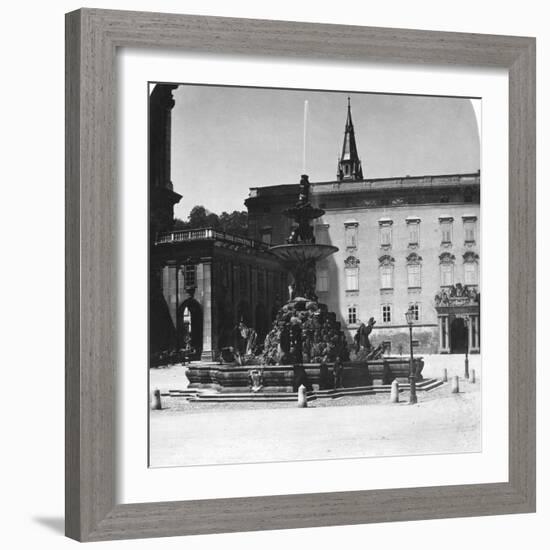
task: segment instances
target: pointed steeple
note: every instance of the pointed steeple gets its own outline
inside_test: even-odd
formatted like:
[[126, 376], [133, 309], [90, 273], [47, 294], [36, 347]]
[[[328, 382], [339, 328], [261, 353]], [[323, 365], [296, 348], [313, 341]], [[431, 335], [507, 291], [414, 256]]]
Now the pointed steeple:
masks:
[[351, 112], [350, 97], [348, 97], [348, 103], [347, 116], [342, 153], [338, 163], [337, 178], [340, 181], [353, 181], [362, 180], [363, 176], [361, 164], [358, 154]]

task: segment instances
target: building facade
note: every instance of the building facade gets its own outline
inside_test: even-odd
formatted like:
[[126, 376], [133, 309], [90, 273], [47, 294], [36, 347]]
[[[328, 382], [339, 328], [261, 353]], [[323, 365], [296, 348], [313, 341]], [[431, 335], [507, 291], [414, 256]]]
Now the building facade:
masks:
[[[150, 286], [156, 288], [161, 299], [158, 309], [165, 311], [156, 326], [158, 330], [156, 351], [185, 348], [188, 340], [196, 359], [216, 360], [224, 347], [233, 346], [236, 326], [241, 322], [257, 331], [259, 341], [263, 341], [271, 326], [271, 322], [287, 291], [287, 275], [274, 257], [267, 252], [267, 246], [255, 241], [206, 228], [162, 233], [158, 237], [154, 247], [155, 253], [151, 260], [154, 277], [150, 281]], [[152, 329], [151, 338], [155, 335]]]
[[[371, 339], [375, 345], [383, 343], [391, 354], [408, 353], [409, 339], [405, 313], [410, 306], [415, 311], [414, 346], [423, 353], [475, 353], [480, 351], [479, 294], [480, 272], [479, 211], [480, 197], [480, 173], [453, 174], [377, 179], [363, 179], [348, 99], [348, 108], [343, 148], [338, 163], [336, 181], [311, 183], [312, 204], [326, 211], [315, 225], [316, 242], [337, 246], [339, 250], [317, 266], [317, 292], [319, 299], [337, 313], [351, 340], [359, 325], [374, 316], [376, 323]], [[246, 203], [249, 214], [249, 236], [270, 245], [282, 244], [291, 231], [290, 222], [282, 213], [296, 201], [298, 184], [252, 188]]]

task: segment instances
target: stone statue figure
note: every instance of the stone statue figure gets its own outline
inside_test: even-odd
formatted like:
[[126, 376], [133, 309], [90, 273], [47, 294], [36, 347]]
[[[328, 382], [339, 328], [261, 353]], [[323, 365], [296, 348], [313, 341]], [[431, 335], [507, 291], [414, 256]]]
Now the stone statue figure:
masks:
[[369, 320], [367, 325], [361, 323], [358, 329], [354, 338], [357, 352], [361, 349], [365, 349], [370, 350], [372, 346], [369, 339], [370, 332], [371, 333], [376, 322], [372, 316]]
[[261, 371], [257, 369], [253, 369], [249, 371], [248, 376], [251, 390], [254, 392], [260, 391], [263, 387], [263, 376]]
[[[469, 304], [479, 303], [479, 294], [474, 287], [460, 283], [457, 283], [448, 289], [443, 289], [434, 296], [435, 306], [448, 306], [459, 301], [463, 303], [466, 299]], [[463, 300], [456, 300], [461, 299]]]
[[299, 184], [299, 194], [298, 205], [304, 205], [309, 203], [309, 196], [310, 188], [311, 184], [310, 183], [307, 175], [302, 175]]
[[375, 348], [371, 350], [367, 356], [366, 360], [374, 360], [378, 359], [382, 357], [384, 353], [384, 346], [385, 345], [381, 344]]
[[312, 226], [309, 225], [309, 221], [304, 218], [299, 221], [298, 225], [292, 231], [287, 241], [288, 244], [298, 244], [299, 242], [310, 243], [314, 244], [315, 242], [314, 234]]
[[245, 323], [241, 321], [238, 327], [238, 335], [241, 338], [237, 338], [238, 342], [237, 343], [236, 348], [241, 355], [250, 355], [254, 353], [256, 348], [257, 340], [257, 335], [256, 331], [252, 328], [247, 327]]
[[293, 229], [287, 241], [288, 244], [308, 243], [315, 244], [315, 239], [313, 229], [309, 222], [312, 218], [312, 214], [315, 216], [322, 214], [322, 211], [313, 208], [309, 202], [310, 186], [311, 186], [307, 175], [302, 175], [299, 185], [299, 197], [294, 207], [288, 210], [297, 224]]

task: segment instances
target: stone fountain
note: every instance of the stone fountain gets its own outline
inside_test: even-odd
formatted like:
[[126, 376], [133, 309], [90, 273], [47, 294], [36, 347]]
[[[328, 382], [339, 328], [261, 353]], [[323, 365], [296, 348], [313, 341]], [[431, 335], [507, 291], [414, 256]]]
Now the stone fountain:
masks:
[[[322, 216], [324, 211], [311, 205], [309, 201], [310, 185], [307, 175], [301, 175], [299, 198], [295, 205], [285, 211], [286, 215], [294, 220], [295, 224], [286, 244], [273, 246], [268, 250], [277, 257], [292, 277], [288, 302], [279, 309], [264, 343], [262, 352], [246, 364], [235, 362], [228, 363], [189, 365], [187, 375], [190, 382], [189, 388], [208, 388], [223, 392], [254, 392], [256, 396], [261, 393], [295, 392], [302, 383], [310, 390], [324, 390], [334, 387], [336, 377], [334, 364], [343, 365], [343, 385], [347, 387], [365, 387], [376, 383], [389, 384], [393, 379], [408, 380], [408, 360], [401, 358], [385, 358], [372, 361], [349, 361], [349, 351], [345, 335], [335, 313], [329, 311], [326, 305], [319, 302], [315, 293], [316, 285], [316, 263], [339, 251], [336, 246], [315, 243], [312, 221]], [[421, 359], [417, 363], [416, 370], [420, 380], [423, 363]]]
[[349, 355], [345, 336], [335, 314], [328, 311], [326, 305], [319, 303], [315, 293], [316, 283], [316, 263], [339, 250], [336, 246], [316, 243], [311, 222], [324, 214], [323, 210], [312, 206], [309, 201], [310, 184], [307, 175], [301, 175], [299, 199], [295, 206], [285, 211], [286, 215], [295, 221], [295, 227], [285, 244], [271, 247], [270, 252], [277, 257], [292, 276], [292, 282], [289, 287], [289, 301], [278, 311], [271, 330], [266, 338], [261, 359], [265, 365], [299, 365], [312, 363], [324, 364], [337, 360], [347, 360]]

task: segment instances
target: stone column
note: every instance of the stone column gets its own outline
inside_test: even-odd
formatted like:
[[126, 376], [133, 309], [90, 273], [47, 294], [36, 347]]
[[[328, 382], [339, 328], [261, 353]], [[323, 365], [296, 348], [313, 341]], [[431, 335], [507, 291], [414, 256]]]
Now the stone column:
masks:
[[250, 325], [255, 329], [257, 329], [257, 323], [255, 306], [257, 305], [258, 301], [257, 275], [258, 272], [256, 268], [251, 267], [249, 270], [249, 282], [250, 300], [249, 300], [251, 312], [250, 313], [251, 317], [250, 321]]
[[472, 316], [468, 316], [467, 318], [468, 336], [468, 350], [470, 351], [474, 350], [474, 319], [476, 319]]
[[449, 353], [450, 349], [449, 348], [449, 319], [448, 315], [444, 315], [440, 317], [440, 353]]
[[180, 297], [180, 282], [183, 277], [181, 276], [180, 271], [180, 267], [176, 262], [175, 269], [175, 282], [174, 286], [175, 288], [175, 319], [176, 335], [175, 337], [176, 349], [179, 349], [181, 347], [180, 334], [181, 329], [179, 321]]
[[208, 262], [202, 264], [202, 274], [197, 273], [200, 287], [202, 292], [201, 303], [203, 311], [203, 343], [201, 360], [206, 361], [212, 361], [214, 348], [213, 343], [212, 295], [212, 264]]
[[474, 324], [473, 339], [473, 351], [478, 352], [480, 351], [480, 343], [479, 322], [479, 317], [480, 316], [476, 315], [472, 317], [472, 319]]
[[[232, 279], [233, 281], [233, 307], [236, 308], [236, 306], [239, 302], [240, 283], [239, 270], [238, 265], [233, 265]], [[236, 318], [234, 323], [238, 324], [240, 320]]]
[[170, 316], [174, 327], [176, 327], [177, 304], [176, 281], [176, 264], [169, 264], [163, 267], [162, 284], [162, 288], [164, 297], [169, 310]]

